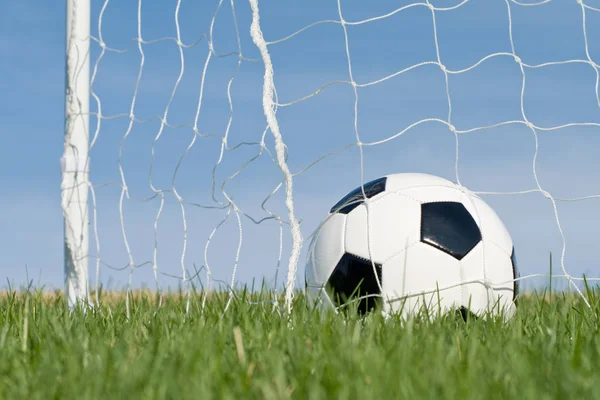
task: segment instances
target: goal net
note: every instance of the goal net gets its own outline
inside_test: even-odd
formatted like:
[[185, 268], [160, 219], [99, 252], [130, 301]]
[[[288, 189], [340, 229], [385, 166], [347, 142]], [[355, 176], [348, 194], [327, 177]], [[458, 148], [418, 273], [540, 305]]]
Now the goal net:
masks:
[[301, 2], [247, 1], [149, 1], [69, 0], [67, 14], [67, 110], [63, 175], [67, 291], [71, 304], [80, 299], [98, 300], [99, 290], [136, 290], [147, 287], [159, 294], [169, 290], [197, 291], [230, 290], [244, 286], [263, 291], [265, 300], [289, 305], [295, 290], [303, 288], [307, 240], [335, 202], [350, 190], [371, 179], [395, 172], [423, 172], [445, 177], [477, 193], [496, 210], [509, 229], [519, 255], [522, 288], [533, 288], [550, 283], [549, 254], [554, 254], [554, 287], [582, 289], [582, 276], [598, 275], [597, 239], [600, 235], [600, 160], [596, 155], [600, 144], [600, 3], [591, 0], [566, 2], [497, 0], [398, 2], [305, 1]]

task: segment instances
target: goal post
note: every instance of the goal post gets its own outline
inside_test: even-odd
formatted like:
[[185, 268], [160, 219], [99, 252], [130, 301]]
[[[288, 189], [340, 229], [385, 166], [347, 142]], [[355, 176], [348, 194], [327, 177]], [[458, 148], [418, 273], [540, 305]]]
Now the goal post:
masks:
[[64, 220], [64, 267], [65, 293], [69, 307], [73, 308], [80, 302], [87, 304], [89, 299], [88, 263], [89, 247], [89, 223], [88, 206], [89, 176], [89, 119], [90, 77], [90, 0], [66, 0], [66, 59], [64, 152], [60, 161], [62, 174], [61, 193], [61, 204]]

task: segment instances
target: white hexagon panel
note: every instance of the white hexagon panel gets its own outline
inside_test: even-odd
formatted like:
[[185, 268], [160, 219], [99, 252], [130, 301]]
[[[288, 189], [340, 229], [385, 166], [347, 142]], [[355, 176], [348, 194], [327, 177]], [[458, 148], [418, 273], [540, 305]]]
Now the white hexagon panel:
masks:
[[[333, 271], [345, 252], [344, 242], [345, 234], [346, 215], [336, 213], [329, 215], [316, 232], [309, 246], [308, 257], [305, 272], [306, 285], [310, 296], [315, 299], [319, 298], [322, 290]], [[326, 292], [321, 295], [327, 296]]]
[[462, 301], [461, 291], [454, 286], [461, 284], [460, 261], [452, 256], [434, 247], [424, 243], [417, 243], [407, 249], [405, 253], [397, 255], [382, 266], [383, 286], [387, 302], [384, 302], [384, 309], [385, 313], [398, 312], [408, 315], [418, 312], [424, 307], [429, 312], [437, 313], [439, 309], [443, 312], [460, 308]]
[[348, 214], [345, 235], [345, 247], [346, 251], [361, 258], [371, 260], [377, 263], [382, 263], [404, 249], [405, 246], [418, 242], [420, 236], [419, 223], [420, 205], [413, 200], [395, 193], [386, 191], [380, 195], [357, 207]]

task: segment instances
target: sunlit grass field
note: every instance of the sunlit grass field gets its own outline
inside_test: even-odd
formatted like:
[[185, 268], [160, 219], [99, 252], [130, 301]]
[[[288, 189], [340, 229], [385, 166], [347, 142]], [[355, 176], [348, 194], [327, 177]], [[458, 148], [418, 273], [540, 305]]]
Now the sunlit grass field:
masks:
[[532, 293], [521, 297], [517, 316], [506, 324], [500, 320], [463, 319], [454, 315], [430, 320], [425, 315], [407, 322], [374, 314], [361, 319], [355, 313], [339, 314], [316, 311], [308, 307], [301, 293], [297, 294], [291, 315], [279, 314], [270, 303], [248, 304], [248, 296], [240, 291], [225, 314], [226, 295], [212, 295], [202, 308], [202, 295], [191, 295], [189, 312], [186, 318], [186, 297], [176, 294], [165, 297], [159, 309], [155, 296], [139, 294], [131, 298], [131, 315], [127, 318], [124, 294], [105, 294], [103, 305], [85, 313], [68, 311], [60, 294], [6, 292], [0, 295], [0, 399], [11, 399], [379, 399], [600, 399], [600, 291], [589, 289], [587, 294], [591, 309], [572, 293]]

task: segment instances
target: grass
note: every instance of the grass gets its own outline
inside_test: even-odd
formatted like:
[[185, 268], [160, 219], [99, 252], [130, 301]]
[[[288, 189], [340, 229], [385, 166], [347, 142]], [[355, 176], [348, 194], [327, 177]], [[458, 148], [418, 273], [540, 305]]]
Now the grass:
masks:
[[111, 296], [111, 303], [85, 314], [80, 311], [69, 313], [60, 294], [10, 292], [0, 295], [0, 399], [138, 399], [410, 399], [600, 399], [600, 291], [588, 290], [590, 310], [575, 295], [559, 294], [551, 298], [536, 294], [522, 297], [516, 317], [507, 323], [496, 320], [463, 320], [454, 316], [430, 320], [423, 316], [407, 322], [372, 314], [364, 318], [312, 311], [298, 294], [290, 320], [273, 313], [272, 304], [249, 305], [244, 301], [235, 301], [223, 317], [224, 296], [212, 296], [202, 310], [201, 298], [193, 296], [189, 316], [185, 318], [185, 298], [175, 295], [166, 298], [158, 311], [153, 296], [138, 295], [132, 300], [131, 319], [127, 320], [123, 296]]

